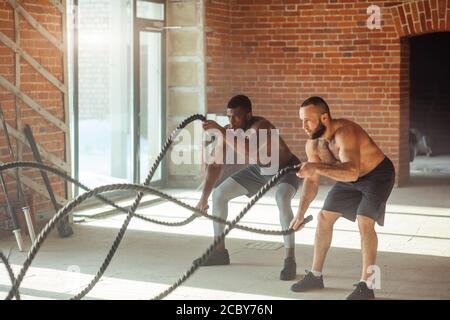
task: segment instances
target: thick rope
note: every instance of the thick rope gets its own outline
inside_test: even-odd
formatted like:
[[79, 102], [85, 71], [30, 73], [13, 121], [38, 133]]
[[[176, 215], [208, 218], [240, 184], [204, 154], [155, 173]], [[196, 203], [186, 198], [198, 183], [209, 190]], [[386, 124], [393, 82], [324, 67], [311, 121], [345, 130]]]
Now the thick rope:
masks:
[[[15, 278], [12, 268], [7, 258], [3, 253], [4, 252], [0, 251], [0, 258], [5, 265], [5, 267], [7, 270], [8, 274], [10, 278], [11, 283], [14, 284]], [[15, 296], [16, 300], [20, 300], [20, 294], [17, 290], [15, 293]]]
[[[296, 167], [290, 167], [282, 170], [273, 177], [269, 182], [264, 185], [239, 214], [231, 223], [232, 224], [226, 226], [223, 232], [217, 237], [215, 239], [213, 243], [202, 255], [199, 260], [195, 260], [191, 267], [170, 287], [160, 294], [153, 298], [155, 300], [159, 300], [164, 298], [172, 292], [193, 275], [198, 268], [209, 258], [217, 247], [225, 238], [228, 234], [245, 215], [251, 208], [273, 185], [283, 176], [287, 173], [292, 170], [297, 169]], [[306, 223], [312, 219], [312, 216], [308, 216], [302, 223], [302, 224]]]
[[[83, 202], [88, 199], [100, 193], [119, 190], [134, 190], [140, 193], [158, 194], [158, 191], [148, 186], [132, 184], [112, 184], [110, 185], [102, 186], [80, 195], [66, 204], [65, 206], [61, 208], [55, 216], [50, 220], [37, 237], [31, 248], [23, 265], [15, 281], [13, 286], [10, 290], [7, 299], [11, 299], [13, 295], [18, 289], [26, 273], [37, 253], [40, 249], [43, 243], [57, 223]], [[280, 173], [275, 176], [258, 192], [235, 219], [231, 223], [231, 225], [227, 225], [222, 235], [216, 238], [213, 244], [202, 257], [202, 262], [207, 259], [213, 250], [225, 237], [234, 226], [267, 191], [289, 170], [293, 170], [293, 166], [282, 170]], [[84, 291], [84, 290], [77, 295], [72, 299], [75, 299], [81, 295]], [[183, 280], [179, 282], [178, 286], [188, 278]], [[188, 273], [189, 275], [196, 270], [196, 269]], [[169, 291], [169, 293], [175, 289], [176, 287]], [[167, 292], [164, 296], [168, 294]]]
[[[127, 216], [106, 257], [95, 277], [86, 288], [71, 299], [81, 299], [93, 288], [103, 275], [115, 254], [133, 216], [135, 216], [146, 221], [171, 226], [178, 226], [188, 224], [198, 217], [203, 216], [212, 220], [226, 225], [225, 230], [214, 242], [202, 256], [199, 264], [194, 265], [168, 289], [154, 298], [159, 299], [164, 298], [189, 278], [210, 255], [217, 246], [234, 227], [251, 232], [274, 235], [286, 235], [292, 233], [292, 229], [277, 231], [252, 228], [237, 224], [250, 209], [279, 179], [290, 171], [297, 170], [299, 166], [286, 168], [277, 173], [252, 199], [236, 218], [231, 222], [208, 214], [203, 211], [189, 205], [158, 190], [148, 186], [159, 165], [178, 134], [188, 124], [196, 120], [204, 121], [205, 117], [201, 115], [193, 115], [182, 122], [172, 133], [167, 140], [151, 169], [143, 185], [125, 184], [115, 184], [103, 186], [91, 190], [63, 172], [45, 165], [31, 162], [17, 162], [0, 165], [0, 171], [18, 167], [39, 168], [53, 173], [57, 175], [87, 191], [66, 204], [48, 223], [38, 236], [30, 251], [16, 280], [11, 272], [10, 277], [13, 284], [6, 299], [10, 299], [14, 296], [19, 297], [19, 288], [22, 281], [35, 256], [55, 225], [85, 200], [94, 196], [104, 202], [109, 204], [123, 212], [127, 212]], [[179, 205], [195, 213], [181, 222], [165, 222], [151, 219], [135, 213], [145, 193], [149, 193]], [[114, 190], [130, 190], [139, 191], [133, 204], [128, 210], [117, 205], [99, 194]], [[307, 222], [313, 217], [309, 216], [303, 223]], [[10, 269], [7, 260], [5, 264]]]
[[[225, 220], [219, 217], [213, 216], [202, 210], [198, 209], [171, 196], [159, 190], [157, 194], [158, 197], [168, 201], [173, 202], [195, 213], [183, 221], [177, 222], [167, 222], [149, 218], [140, 214], [135, 213], [135, 217], [145, 221], [161, 225], [174, 227], [177, 226], [182, 226], [188, 224], [196, 218], [202, 216], [216, 222], [229, 225], [232, 221]], [[34, 162], [11, 162], [0, 165], [0, 172], [14, 168], [34, 168], [52, 173], [61, 177], [87, 191], [91, 191], [92, 190], [62, 171], [46, 165]], [[286, 235], [291, 233], [289, 229], [278, 231], [248, 227], [248, 226], [237, 225], [236, 228], [242, 230], [258, 234], [273, 235]], [[99, 194], [94, 197], [114, 207], [123, 212], [129, 212], [126, 208], [121, 207], [105, 197]]]

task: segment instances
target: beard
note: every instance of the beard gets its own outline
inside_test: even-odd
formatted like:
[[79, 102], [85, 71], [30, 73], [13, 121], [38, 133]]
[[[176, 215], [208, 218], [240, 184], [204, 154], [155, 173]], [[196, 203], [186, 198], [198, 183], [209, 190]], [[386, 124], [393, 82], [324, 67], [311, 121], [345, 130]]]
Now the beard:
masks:
[[311, 136], [312, 139], [317, 139], [322, 137], [326, 130], [327, 129], [325, 125], [320, 121], [318, 127]]

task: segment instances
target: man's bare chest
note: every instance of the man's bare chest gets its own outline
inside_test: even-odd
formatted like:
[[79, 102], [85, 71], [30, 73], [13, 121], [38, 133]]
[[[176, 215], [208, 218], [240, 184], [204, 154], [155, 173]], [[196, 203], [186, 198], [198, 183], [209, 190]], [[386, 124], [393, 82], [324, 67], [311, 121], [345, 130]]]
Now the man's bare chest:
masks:
[[339, 156], [339, 147], [336, 145], [334, 141], [329, 142], [321, 139], [318, 143], [317, 150], [318, 155], [322, 162], [331, 163], [339, 162], [340, 161]]

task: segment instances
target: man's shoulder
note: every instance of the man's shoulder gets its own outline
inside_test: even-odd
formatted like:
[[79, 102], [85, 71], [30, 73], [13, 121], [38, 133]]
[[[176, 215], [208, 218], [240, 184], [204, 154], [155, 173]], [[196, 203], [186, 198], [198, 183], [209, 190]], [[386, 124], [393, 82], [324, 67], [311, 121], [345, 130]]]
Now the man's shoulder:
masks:
[[361, 127], [355, 122], [347, 119], [339, 119], [339, 125], [337, 129], [335, 130], [334, 135], [337, 136], [341, 136], [351, 134], [357, 134], [358, 132]]
[[339, 145], [351, 143], [353, 143], [360, 138], [363, 133], [363, 131], [361, 127], [356, 123], [350, 120], [343, 119], [340, 126], [335, 130], [333, 140]]
[[255, 116], [251, 125], [250, 128], [257, 129], [263, 129], [274, 128], [273, 124], [270, 121], [263, 117]]

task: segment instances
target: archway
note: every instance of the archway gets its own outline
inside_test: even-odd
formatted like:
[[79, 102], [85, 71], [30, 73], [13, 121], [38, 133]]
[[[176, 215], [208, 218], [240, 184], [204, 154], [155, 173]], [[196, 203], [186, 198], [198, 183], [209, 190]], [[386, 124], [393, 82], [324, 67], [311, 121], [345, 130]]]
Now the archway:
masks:
[[[409, 172], [410, 156], [410, 128], [421, 126], [423, 131], [431, 131], [422, 133], [428, 135], [438, 143], [435, 147], [435, 153], [447, 153], [442, 148], [440, 142], [447, 134], [440, 124], [441, 119], [435, 120], [439, 125], [432, 127], [430, 124], [435, 116], [436, 110], [446, 109], [445, 97], [438, 93], [444, 91], [438, 88], [444, 84], [443, 80], [438, 81], [434, 79], [427, 83], [420, 80], [420, 73], [424, 72], [422, 77], [426, 77], [434, 68], [438, 74], [445, 73], [447, 66], [445, 62], [439, 62], [441, 51], [445, 50], [450, 39], [447, 35], [447, 31], [450, 31], [450, 2], [445, 0], [427, 0], [423, 1], [412, 1], [388, 8], [401, 46], [400, 57], [400, 79], [399, 84], [400, 106], [399, 167], [399, 171], [404, 175]], [[431, 108], [427, 114], [429, 123], [424, 123], [424, 114], [420, 115], [421, 105], [423, 110], [423, 96], [420, 92], [424, 90], [434, 91], [433, 103], [427, 108]], [[437, 52], [434, 58], [432, 53], [422, 47], [432, 44]], [[438, 76], [442, 79], [450, 78], [442, 76]], [[428, 87], [422, 90], [423, 87]]]

